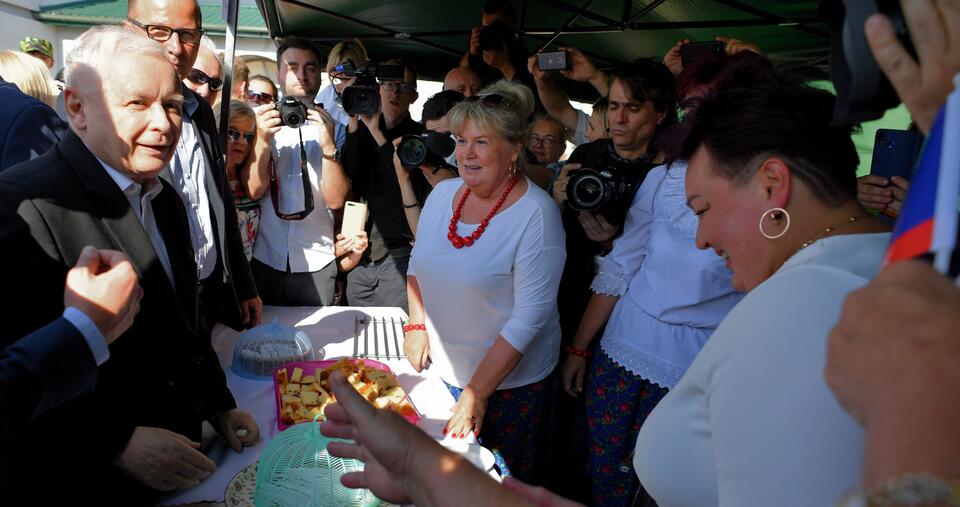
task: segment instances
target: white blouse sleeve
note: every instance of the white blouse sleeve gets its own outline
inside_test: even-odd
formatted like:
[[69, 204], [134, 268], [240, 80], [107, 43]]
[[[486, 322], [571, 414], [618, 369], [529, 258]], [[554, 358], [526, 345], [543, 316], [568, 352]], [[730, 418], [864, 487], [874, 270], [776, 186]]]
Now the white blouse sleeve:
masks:
[[514, 282], [514, 303], [512, 315], [502, 329], [500, 335], [516, 350], [523, 353], [531, 342], [549, 322], [555, 316], [557, 295], [565, 260], [565, 238], [559, 211], [552, 203], [545, 203], [538, 214], [533, 217], [528, 225], [518, 248], [513, 268]]
[[604, 258], [600, 271], [595, 277], [590, 288], [594, 293], [619, 297], [625, 293], [633, 277], [639, 270], [647, 253], [653, 214], [654, 199], [666, 173], [666, 166], [660, 166], [650, 171], [634, 198], [625, 221], [623, 233], [614, 241], [612, 251]]

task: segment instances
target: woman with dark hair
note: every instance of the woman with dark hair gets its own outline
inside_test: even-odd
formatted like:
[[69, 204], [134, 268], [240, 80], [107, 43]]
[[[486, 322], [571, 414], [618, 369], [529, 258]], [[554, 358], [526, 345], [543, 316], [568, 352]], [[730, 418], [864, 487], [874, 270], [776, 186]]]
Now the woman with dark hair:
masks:
[[838, 317], [845, 295], [866, 283], [877, 271], [889, 237], [886, 226], [863, 209], [856, 199], [857, 154], [850, 136], [851, 129], [832, 125], [835, 97], [785, 72], [744, 65], [732, 68], [683, 120], [675, 154], [690, 161], [686, 179], [687, 204], [699, 218], [696, 240], [698, 248], [713, 250], [733, 273], [733, 287], [749, 293], [727, 315], [681, 379], [645, 421], [637, 441], [633, 463], [644, 489], [663, 507], [683, 505], [796, 506], [830, 505], [858, 481], [863, 432], [835, 401], [823, 379], [826, 337]]

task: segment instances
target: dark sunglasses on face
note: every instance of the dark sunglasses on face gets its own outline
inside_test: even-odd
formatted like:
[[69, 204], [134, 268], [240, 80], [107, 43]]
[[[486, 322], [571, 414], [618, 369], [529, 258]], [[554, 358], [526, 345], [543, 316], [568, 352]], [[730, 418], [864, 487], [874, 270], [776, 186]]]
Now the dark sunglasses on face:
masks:
[[248, 91], [247, 94], [248, 100], [249, 100], [260, 105], [268, 103], [273, 102], [273, 95], [269, 93], [265, 92], [258, 92]]
[[220, 91], [223, 85], [223, 81], [221, 79], [212, 77], [197, 69], [191, 69], [186, 78], [198, 86], [208, 83], [211, 91]]
[[130, 23], [144, 30], [149, 38], [159, 42], [165, 42], [171, 38], [174, 32], [178, 35], [181, 43], [188, 44], [198, 44], [201, 40], [204, 30], [200, 29], [185, 29], [187, 28], [175, 29], [167, 26], [161, 25], [143, 24], [136, 20], [131, 18], [127, 18]]
[[230, 127], [227, 132], [227, 137], [230, 142], [238, 142], [242, 136], [243, 140], [248, 144], [252, 144], [255, 138], [256, 134], [253, 132], [248, 132], [242, 133], [238, 130]]

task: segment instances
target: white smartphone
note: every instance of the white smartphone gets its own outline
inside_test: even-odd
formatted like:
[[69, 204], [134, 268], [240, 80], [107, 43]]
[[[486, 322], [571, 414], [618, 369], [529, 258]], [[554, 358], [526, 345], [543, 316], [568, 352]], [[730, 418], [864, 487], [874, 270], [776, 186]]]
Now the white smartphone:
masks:
[[341, 233], [346, 237], [351, 237], [356, 235], [365, 230], [365, 226], [367, 218], [367, 204], [358, 202], [348, 201], [345, 204]]

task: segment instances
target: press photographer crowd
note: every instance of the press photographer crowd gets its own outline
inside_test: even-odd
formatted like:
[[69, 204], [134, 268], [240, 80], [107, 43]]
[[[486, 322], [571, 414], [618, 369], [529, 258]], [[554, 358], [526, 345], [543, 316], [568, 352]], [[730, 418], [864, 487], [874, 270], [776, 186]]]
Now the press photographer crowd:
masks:
[[[514, 5], [505, 0], [484, 3], [463, 55], [414, 119], [410, 106], [419, 99], [417, 61], [368, 51], [358, 38], [323, 46], [300, 36], [277, 39], [277, 75], [252, 75], [240, 57], [230, 66], [206, 34], [197, 0], [130, 0], [123, 24], [90, 28], [74, 42], [58, 80], [51, 79], [54, 45], [32, 36], [0, 55], [0, 262], [10, 268], [0, 302], [0, 505], [67, 499], [82, 505], [153, 505], [167, 492], [195, 487], [218, 468], [200, 446], [205, 421], [237, 453], [263, 436], [253, 415], [239, 407], [210, 338], [218, 323], [238, 331], [262, 325], [264, 307], [399, 307], [408, 314], [401, 349], [416, 372], [441, 378], [455, 403], [442, 432], [448, 438], [474, 438], [493, 452], [502, 484], [395, 413], [373, 407], [339, 372], [325, 380], [337, 402], [326, 407], [322, 434], [349, 440], [329, 445], [330, 454], [363, 461], [365, 469], [342, 476], [344, 486], [369, 489], [384, 502], [421, 505], [658, 506], [960, 506], [960, 259], [955, 255], [960, 168], [960, 93], [953, 92], [960, 65], [960, 1], [832, 2], [824, 11], [833, 32], [829, 71], [778, 62], [756, 44], [720, 33], [708, 40], [681, 40], [664, 53], [609, 67], [566, 45], [529, 54]], [[911, 129], [879, 131], [869, 175], [856, 177], [860, 158], [850, 135], [900, 102], [910, 111]], [[590, 115], [570, 102], [569, 88], [595, 97]], [[812, 81], [833, 80], [831, 92]]]

